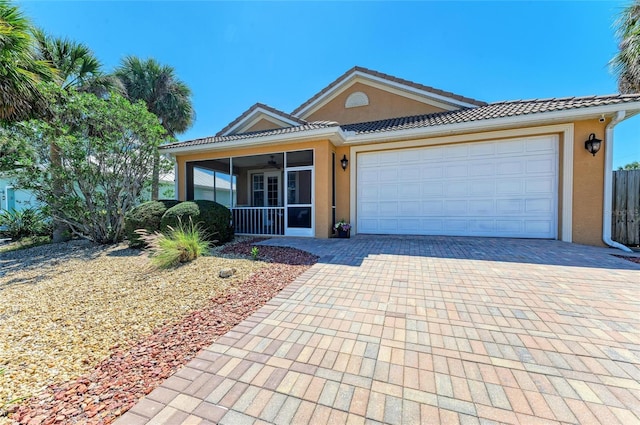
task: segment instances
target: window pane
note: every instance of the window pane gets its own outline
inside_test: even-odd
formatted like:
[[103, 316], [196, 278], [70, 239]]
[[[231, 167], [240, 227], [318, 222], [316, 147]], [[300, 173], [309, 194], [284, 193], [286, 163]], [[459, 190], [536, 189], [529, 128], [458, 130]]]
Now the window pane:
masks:
[[305, 150], [303, 151], [299, 151], [287, 152], [286, 156], [287, 160], [287, 167], [309, 166], [313, 164], [313, 150]]
[[311, 170], [305, 170], [301, 171], [287, 171], [287, 200], [289, 204], [311, 204], [311, 192], [312, 186], [311, 178], [312, 174]]
[[311, 228], [311, 207], [287, 207], [288, 223], [288, 227], [293, 228]]

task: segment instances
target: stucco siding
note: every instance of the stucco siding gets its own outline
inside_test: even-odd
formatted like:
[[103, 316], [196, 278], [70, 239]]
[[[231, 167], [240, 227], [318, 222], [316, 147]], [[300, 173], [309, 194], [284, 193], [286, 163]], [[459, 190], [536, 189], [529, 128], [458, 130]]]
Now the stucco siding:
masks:
[[573, 212], [572, 216], [573, 226], [573, 242], [577, 243], [600, 246], [604, 245], [602, 240], [604, 173], [604, 144], [600, 152], [593, 156], [585, 150], [584, 143], [591, 133], [595, 133], [596, 137], [603, 140], [607, 122], [601, 123], [596, 119], [585, 121], [579, 121], [574, 124], [573, 201]]
[[[308, 121], [336, 121], [341, 124], [345, 124], [370, 121], [395, 117], [425, 114], [440, 112], [445, 110], [437, 107], [367, 85], [357, 82], [304, 119]], [[345, 103], [348, 96], [356, 92], [362, 92], [366, 94], [369, 100], [369, 105], [345, 108]]]

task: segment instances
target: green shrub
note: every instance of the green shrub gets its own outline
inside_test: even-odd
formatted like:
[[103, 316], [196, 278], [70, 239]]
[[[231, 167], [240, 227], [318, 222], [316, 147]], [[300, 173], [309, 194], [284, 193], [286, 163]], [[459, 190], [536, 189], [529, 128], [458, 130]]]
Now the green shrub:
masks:
[[29, 208], [22, 210], [7, 210], [0, 212], [0, 225], [4, 230], [0, 230], [0, 234], [16, 240], [26, 237], [43, 236], [49, 236], [51, 233], [51, 223], [47, 216], [40, 210], [33, 208]]
[[177, 227], [170, 227], [167, 233], [159, 236], [153, 246], [154, 254], [151, 258], [154, 265], [160, 268], [167, 268], [175, 266], [179, 264], [189, 262], [197, 258], [198, 256], [207, 254], [209, 249], [209, 244], [202, 236], [199, 226], [189, 219], [188, 224], [184, 224], [179, 217]]
[[159, 201], [151, 201], [143, 203], [129, 211], [125, 216], [125, 235], [129, 242], [129, 246], [133, 248], [140, 248], [146, 245], [135, 231], [139, 229], [144, 229], [151, 233], [161, 230], [160, 229], [162, 217], [167, 210], [180, 202], [173, 200], [161, 200]]
[[194, 224], [198, 224], [200, 221], [200, 209], [194, 202], [190, 201], [182, 202], [166, 210], [162, 217], [160, 227], [160, 231], [164, 233], [171, 227], [175, 229], [182, 223], [188, 223], [190, 219]]
[[231, 224], [232, 215], [230, 210], [224, 206], [213, 201], [203, 200], [195, 200], [195, 204], [199, 207], [200, 213], [198, 220], [201, 224], [204, 231], [205, 231], [209, 241], [216, 241], [220, 243], [224, 243], [233, 239], [233, 228]]

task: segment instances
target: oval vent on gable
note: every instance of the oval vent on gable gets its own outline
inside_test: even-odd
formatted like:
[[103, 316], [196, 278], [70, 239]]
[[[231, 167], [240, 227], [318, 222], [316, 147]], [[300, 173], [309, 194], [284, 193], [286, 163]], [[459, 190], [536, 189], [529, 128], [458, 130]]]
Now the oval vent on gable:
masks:
[[366, 94], [362, 92], [354, 92], [347, 97], [345, 104], [345, 108], [350, 108], [354, 107], [365, 106], [369, 104], [369, 100]]

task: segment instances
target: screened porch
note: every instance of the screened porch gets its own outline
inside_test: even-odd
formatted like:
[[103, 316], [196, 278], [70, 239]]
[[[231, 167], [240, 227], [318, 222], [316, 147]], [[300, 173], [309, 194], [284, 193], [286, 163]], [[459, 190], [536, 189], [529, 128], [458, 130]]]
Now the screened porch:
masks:
[[279, 152], [257, 155], [222, 158], [190, 162], [186, 164], [187, 200], [207, 199], [215, 201], [230, 208], [236, 234], [263, 235], [314, 236], [313, 193], [314, 183], [314, 150]]

